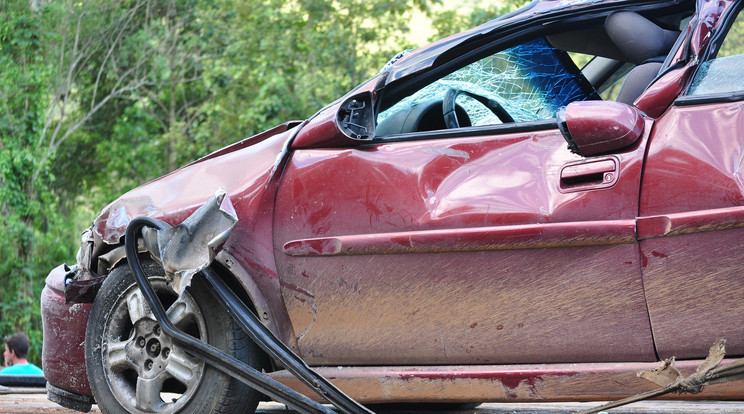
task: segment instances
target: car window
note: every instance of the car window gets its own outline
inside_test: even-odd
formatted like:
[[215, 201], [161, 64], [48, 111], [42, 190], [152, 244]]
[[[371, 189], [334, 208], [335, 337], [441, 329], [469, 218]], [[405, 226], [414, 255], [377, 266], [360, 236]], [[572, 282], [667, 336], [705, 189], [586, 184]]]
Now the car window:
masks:
[[596, 87], [598, 92], [603, 100], [609, 100], [613, 101], [616, 100], [623, 85], [630, 72], [634, 67], [636, 66], [630, 63], [625, 63], [605, 81]]
[[[474, 126], [498, 124], [506, 122], [473, 95], [497, 102], [515, 122], [525, 122], [552, 118], [560, 107], [574, 101], [600, 98], [566, 53], [552, 46], [542, 37], [502, 51], [468, 65], [441, 78], [403, 99], [378, 115], [378, 134], [416, 132], [445, 128], [436, 116], [427, 117], [423, 108], [432, 112], [441, 111], [441, 103], [448, 91], [453, 89], [468, 92], [459, 94], [456, 101], [459, 110], [460, 126]], [[420, 116], [422, 122], [431, 124], [410, 123], [411, 116]], [[393, 129], [389, 124], [396, 124]]]
[[744, 91], [744, 17], [740, 11], [733, 24], [729, 29], [715, 57], [702, 63], [695, 76], [687, 95], [698, 95], [717, 94]]

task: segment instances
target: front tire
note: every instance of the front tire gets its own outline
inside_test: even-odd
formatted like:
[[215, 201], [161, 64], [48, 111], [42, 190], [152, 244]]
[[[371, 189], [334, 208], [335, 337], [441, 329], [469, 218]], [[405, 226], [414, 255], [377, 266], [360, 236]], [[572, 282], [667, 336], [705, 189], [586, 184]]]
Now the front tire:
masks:
[[[96, 402], [104, 413], [221, 413], [254, 412], [261, 394], [206, 364], [162, 332], [143, 296], [128, 266], [120, 266], [112, 271], [104, 282], [93, 304], [87, 326], [85, 346], [87, 373]], [[199, 276], [194, 277], [191, 287], [180, 297], [167, 285], [161, 267], [151, 262], [143, 262], [143, 269], [171, 319], [178, 329], [218, 348], [258, 369], [262, 359], [256, 346], [219, 306]]]

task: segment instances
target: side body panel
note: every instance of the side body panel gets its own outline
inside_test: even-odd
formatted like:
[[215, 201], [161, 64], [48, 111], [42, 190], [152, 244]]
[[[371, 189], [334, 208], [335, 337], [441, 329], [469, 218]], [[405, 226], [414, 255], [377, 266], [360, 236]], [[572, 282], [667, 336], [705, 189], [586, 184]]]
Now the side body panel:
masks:
[[741, 259], [744, 255], [744, 156], [744, 107], [739, 102], [672, 107], [659, 121], [649, 147], [648, 159], [643, 180], [639, 229], [643, 259], [643, 276], [655, 341], [660, 358], [703, 358], [713, 341], [719, 338], [728, 339], [727, 350], [731, 356], [744, 354], [744, 334], [741, 329], [744, 324], [744, 263]]
[[[717, 99], [703, 97], [682, 97], [657, 120], [649, 145], [643, 178], [638, 228], [641, 249], [644, 285], [657, 353], [660, 358], [676, 357], [680, 359], [705, 357], [711, 344], [719, 338], [727, 339], [727, 353], [731, 356], [744, 356], [744, 335], [740, 328], [744, 322], [744, 305], [740, 299], [744, 293], [743, 265], [744, 250], [741, 241], [744, 236], [744, 138], [744, 109], [741, 102], [732, 102], [731, 98]], [[681, 74], [676, 82], [656, 82], [676, 95], [685, 90], [707, 48], [717, 47], [721, 41], [719, 34], [725, 33], [725, 16], [735, 11], [737, 1], [699, 2], [697, 25], [693, 20], [686, 50], [689, 54], [687, 66], [678, 70]]]
[[635, 228], [644, 139], [627, 153], [591, 159], [616, 166], [608, 186], [598, 189], [595, 182], [581, 184], [571, 181], [576, 165], [589, 162], [569, 152], [559, 131], [552, 129], [533, 132], [380, 144], [357, 149], [296, 150], [286, 168], [277, 197], [275, 223], [275, 248], [283, 295], [302, 356], [311, 365], [473, 364], [595, 361], [650, 361], [655, 359], [640, 277]]

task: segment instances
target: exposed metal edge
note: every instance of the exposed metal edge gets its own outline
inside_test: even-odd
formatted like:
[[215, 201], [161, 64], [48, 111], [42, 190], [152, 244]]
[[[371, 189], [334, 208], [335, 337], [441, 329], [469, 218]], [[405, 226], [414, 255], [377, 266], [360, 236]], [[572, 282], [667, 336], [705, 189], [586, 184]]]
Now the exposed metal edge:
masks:
[[[594, 401], [612, 400], [628, 396], [627, 390], [645, 391], [655, 389], [657, 385], [636, 376], [637, 371], [658, 368], [659, 362], [643, 363], [591, 363], [569, 364], [448, 366], [378, 367], [318, 367], [313, 370], [330, 380], [352, 398], [366, 404], [401, 402], [463, 402]], [[704, 399], [739, 400], [744, 393], [744, 380], [708, 386], [699, 394], [669, 395], [666, 399], [700, 400]], [[267, 374], [280, 382], [312, 398], [318, 397], [285, 370]], [[676, 367], [686, 374], [693, 373], [703, 360], [676, 361]], [[735, 359], [725, 359], [722, 364], [732, 363]]]
[[474, 228], [470, 229], [456, 228], [452, 229], [340, 236], [302, 239], [289, 241], [282, 246], [284, 253], [291, 256], [317, 256], [393, 254], [474, 251], [531, 249], [631, 244], [635, 243], [635, 220], [613, 220], [611, 221], [597, 221], [519, 225]]
[[287, 387], [271, 379], [244, 362], [235, 358], [207, 343], [199, 340], [179, 330], [172, 322], [168, 316], [162, 303], [156, 294], [149, 280], [142, 270], [136, 242], [143, 227], [148, 226], [159, 230], [163, 229], [164, 223], [148, 217], [137, 217], [131, 221], [127, 227], [125, 238], [127, 257], [130, 268], [147, 304], [160, 325], [163, 332], [190, 352], [216, 369], [247, 384], [256, 390], [303, 413], [332, 414], [336, 412], [331, 409], [319, 404]]
[[641, 217], [637, 218], [638, 239], [641, 240], [689, 234], [735, 229], [744, 227], [744, 206], [689, 212], [655, 216]]

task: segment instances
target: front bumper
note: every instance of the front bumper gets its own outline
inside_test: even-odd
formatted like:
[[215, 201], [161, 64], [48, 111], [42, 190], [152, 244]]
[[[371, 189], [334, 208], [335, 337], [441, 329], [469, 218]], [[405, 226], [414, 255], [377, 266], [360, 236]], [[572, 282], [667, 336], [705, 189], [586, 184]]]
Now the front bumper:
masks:
[[72, 393], [88, 397], [92, 396], [86, 372], [84, 347], [86, 327], [92, 303], [65, 303], [64, 287], [65, 281], [65, 276], [69, 269], [66, 265], [60, 265], [52, 270], [46, 280], [46, 284], [41, 295], [41, 311], [43, 327], [43, 338], [42, 365], [46, 379], [53, 386]]

